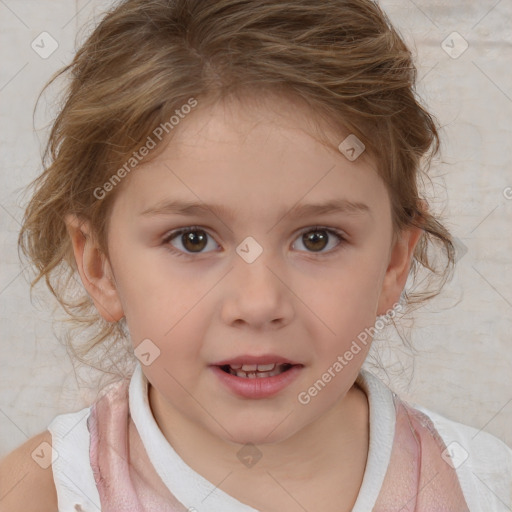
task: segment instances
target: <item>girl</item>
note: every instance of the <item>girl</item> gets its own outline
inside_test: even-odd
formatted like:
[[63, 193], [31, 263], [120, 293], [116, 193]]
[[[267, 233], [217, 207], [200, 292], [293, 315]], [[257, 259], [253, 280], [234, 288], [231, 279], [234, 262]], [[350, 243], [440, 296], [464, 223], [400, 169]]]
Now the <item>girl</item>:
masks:
[[[408, 49], [377, 5], [369, 0], [328, 0], [316, 3], [299, 0], [127, 0], [118, 4], [102, 21], [66, 69], [71, 77], [67, 99], [51, 131], [45, 171], [37, 180], [20, 235], [20, 245], [67, 311], [91, 333], [86, 348], [71, 344], [78, 356], [102, 353], [106, 372], [113, 366], [110, 348], [120, 354], [127, 341], [133, 353], [133, 374], [104, 387], [94, 404], [80, 411], [57, 416], [44, 431], [4, 459], [0, 471], [4, 510], [73, 511], [358, 511], [503, 511], [511, 509], [512, 450], [496, 437], [403, 402], [378, 379], [362, 368], [375, 332], [407, 307], [433, 296], [438, 290], [411, 291], [425, 274], [447, 279], [454, 259], [452, 238], [419, 194], [416, 180], [439, 146], [436, 124], [414, 95], [415, 71]], [[85, 289], [77, 295], [68, 290], [77, 272]], [[431, 251], [436, 246], [445, 257], [445, 266]], [[414, 283], [404, 290], [409, 275]]]

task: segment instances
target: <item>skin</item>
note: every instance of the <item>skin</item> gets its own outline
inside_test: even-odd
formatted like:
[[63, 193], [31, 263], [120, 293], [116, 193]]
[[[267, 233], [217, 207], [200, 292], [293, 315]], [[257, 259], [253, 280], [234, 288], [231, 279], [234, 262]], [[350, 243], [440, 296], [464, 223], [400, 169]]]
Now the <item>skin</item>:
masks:
[[[82, 282], [106, 321], [117, 321], [125, 315], [134, 346], [149, 338], [161, 352], [149, 366], [141, 366], [150, 383], [149, 401], [157, 423], [171, 445], [192, 468], [236, 498], [260, 510], [351, 510], [363, 479], [368, 449], [368, 406], [366, 395], [354, 382], [370, 347], [369, 342], [307, 406], [298, 402], [297, 394], [308, 389], [350, 346], [354, 338], [396, 303], [404, 286], [420, 230], [414, 227], [393, 236], [389, 194], [376, 170], [377, 164], [365, 153], [352, 163], [335, 148], [349, 134], [329, 133], [330, 145], [321, 141], [312, 125], [304, 125], [311, 112], [293, 102], [275, 98], [259, 102], [257, 108], [248, 108], [234, 100], [199, 106], [177, 128], [167, 147], [150, 162], [138, 166], [124, 181], [111, 213], [108, 235], [109, 258], [102, 254], [90, 225], [68, 215], [67, 224]], [[304, 365], [297, 379], [277, 395], [263, 399], [246, 399], [235, 396], [221, 384], [208, 365], [244, 354], [260, 354], [275, 353]], [[140, 215], [144, 211], [172, 198], [224, 205], [233, 214], [181, 216], [174, 214]], [[295, 205], [341, 199], [367, 204], [368, 212], [341, 212], [296, 218], [291, 210]], [[197, 225], [209, 235], [201, 253], [194, 253], [180, 236], [165, 242], [171, 231]], [[315, 226], [340, 230], [347, 239], [340, 242], [333, 233], [317, 250], [300, 236], [315, 230]], [[256, 260], [249, 264], [235, 252], [238, 245], [250, 235], [264, 250]], [[236, 452], [246, 443], [256, 444], [263, 457], [250, 469], [241, 464]]]

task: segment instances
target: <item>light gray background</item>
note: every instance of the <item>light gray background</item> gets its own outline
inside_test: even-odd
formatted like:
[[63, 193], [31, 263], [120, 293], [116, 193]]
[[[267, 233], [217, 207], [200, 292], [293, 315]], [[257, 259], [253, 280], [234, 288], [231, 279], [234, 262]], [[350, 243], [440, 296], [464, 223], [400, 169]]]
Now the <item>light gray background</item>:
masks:
[[[419, 353], [413, 358], [396, 335], [376, 341], [371, 353], [388, 368], [387, 374], [376, 371], [404, 399], [432, 409], [453, 420], [485, 430], [512, 445], [512, 271], [512, 238], [511, 234], [512, 204], [512, 152], [511, 126], [512, 105], [512, 4], [510, 0], [459, 0], [447, 3], [427, 0], [387, 0], [380, 3], [416, 53], [420, 78], [418, 91], [441, 122], [444, 145], [442, 160], [435, 165], [433, 183], [427, 192], [436, 196], [433, 206], [442, 212], [449, 227], [460, 242], [459, 263], [453, 280], [440, 298], [416, 312], [412, 341]], [[74, 367], [53, 333], [50, 295], [39, 292], [32, 304], [15, 246], [26, 199], [19, 192], [41, 170], [40, 157], [49, 117], [55, 110], [51, 96], [44, 97], [33, 127], [32, 111], [38, 94], [50, 75], [73, 58], [77, 29], [87, 22], [91, 24], [109, 2], [78, 0], [0, 0], [0, 36], [2, 57], [0, 74], [1, 138], [0, 235], [1, 239], [0, 298], [1, 349], [0, 354], [0, 457], [45, 428], [55, 415], [88, 406], [95, 389], [78, 388]], [[31, 47], [31, 42], [46, 30], [60, 45], [53, 54], [44, 60]], [[461, 50], [462, 39], [449, 34], [456, 30], [470, 47], [459, 58], [452, 58], [443, 49]]]

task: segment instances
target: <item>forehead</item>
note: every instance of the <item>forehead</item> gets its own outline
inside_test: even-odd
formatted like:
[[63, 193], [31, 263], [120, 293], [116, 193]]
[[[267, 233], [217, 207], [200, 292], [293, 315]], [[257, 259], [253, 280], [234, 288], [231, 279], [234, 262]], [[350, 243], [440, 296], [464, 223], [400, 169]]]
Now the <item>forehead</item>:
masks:
[[[180, 151], [187, 152], [190, 148], [197, 149], [201, 146], [212, 152], [212, 146], [217, 144], [219, 151], [225, 152], [227, 148], [232, 155], [237, 152], [250, 155], [249, 146], [253, 144], [261, 145], [271, 141], [273, 150], [280, 148], [284, 154], [288, 145], [298, 151], [303, 147], [303, 152], [312, 152], [313, 159], [321, 146], [337, 153], [337, 145], [348, 133], [334, 133], [328, 122], [298, 98], [289, 97], [266, 93], [261, 95], [250, 93], [246, 96], [225, 98], [213, 102], [207, 99], [199, 101], [198, 107], [180, 123], [179, 129], [170, 134], [174, 154]], [[264, 154], [259, 154], [260, 158], [264, 158]]]
[[345, 211], [357, 211], [356, 205], [369, 205], [370, 210], [386, 210], [387, 191], [377, 172], [375, 162], [364, 154], [351, 163], [336, 147], [348, 134], [319, 131], [310, 109], [293, 102], [271, 98], [259, 103], [221, 102], [210, 105], [200, 105], [181, 122], [164, 149], [153, 159], [138, 166], [129, 177], [129, 182], [121, 195], [139, 213], [160, 208], [171, 202], [181, 201], [217, 205], [228, 217], [231, 212], [263, 216], [271, 211], [273, 216], [297, 205], [331, 202], [345, 202]]

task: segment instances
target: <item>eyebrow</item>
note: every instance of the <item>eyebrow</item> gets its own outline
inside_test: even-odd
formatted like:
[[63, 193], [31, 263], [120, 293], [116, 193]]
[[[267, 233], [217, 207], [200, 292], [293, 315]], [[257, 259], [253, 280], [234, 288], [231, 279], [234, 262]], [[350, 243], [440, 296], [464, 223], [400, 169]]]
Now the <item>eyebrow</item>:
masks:
[[[140, 215], [147, 216], [169, 215], [173, 214], [187, 216], [194, 216], [207, 215], [212, 213], [218, 217], [230, 219], [234, 219], [234, 213], [223, 205], [219, 205], [177, 200], [165, 200], [141, 212]], [[372, 215], [369, 206], [360, 202], [356, 202], [345, 199], [337, 199], [322, 203], [297, 205], [282, 211], [279, 219], [287, 215], [291, 215], [295, 218], [303, 218], [317, 215], [337, 213], [354, 214], [352, 215], [363, 214]]]

